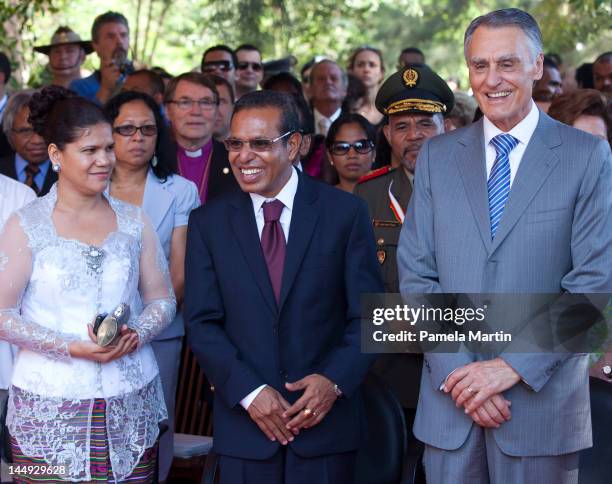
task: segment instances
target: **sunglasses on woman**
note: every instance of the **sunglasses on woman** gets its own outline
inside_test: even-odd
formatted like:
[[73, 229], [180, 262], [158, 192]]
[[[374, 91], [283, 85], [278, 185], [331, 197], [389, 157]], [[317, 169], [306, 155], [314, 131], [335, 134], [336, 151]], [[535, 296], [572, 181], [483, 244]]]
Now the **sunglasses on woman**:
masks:
[[351, 147], [359, 154], [365, 154], [369, 153], [374, 150], [374, 143], [370, 140], [364, 139], [362, 140], [358, 140], [353, 143], [341, 142], [333, 143], [330, 150], [332, 154], [337, 155], [344, 155], [348, 153]]

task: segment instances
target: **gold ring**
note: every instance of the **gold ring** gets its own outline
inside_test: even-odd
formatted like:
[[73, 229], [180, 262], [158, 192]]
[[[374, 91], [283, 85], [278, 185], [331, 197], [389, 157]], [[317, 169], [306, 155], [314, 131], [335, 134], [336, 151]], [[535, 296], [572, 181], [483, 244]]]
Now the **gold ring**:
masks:
[[474, 391], [471, 387], [468, 387], [467, 390], [471, 395]]
[[313, 411], [311, 409], [307, 408], [306, 407], [303, 411], [304, 415], [308, 417], [309, 416], [313, 414]]
[[317, 412], [313, 410], [312, 412], [312, 416], [316, 418], [318, 416], [318, 412]]

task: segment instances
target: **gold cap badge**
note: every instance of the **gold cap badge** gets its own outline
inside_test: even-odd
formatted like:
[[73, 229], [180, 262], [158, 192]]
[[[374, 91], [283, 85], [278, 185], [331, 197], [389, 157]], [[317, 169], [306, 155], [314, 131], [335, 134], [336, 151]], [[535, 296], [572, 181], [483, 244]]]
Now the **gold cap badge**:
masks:
[[404, 72], [403, 77], [404, 82], [406, 86], [410, 88], [414, 87], [417, 83], [418, 79], [418, 75], [417, 71], [411, 68], [409, 68]]

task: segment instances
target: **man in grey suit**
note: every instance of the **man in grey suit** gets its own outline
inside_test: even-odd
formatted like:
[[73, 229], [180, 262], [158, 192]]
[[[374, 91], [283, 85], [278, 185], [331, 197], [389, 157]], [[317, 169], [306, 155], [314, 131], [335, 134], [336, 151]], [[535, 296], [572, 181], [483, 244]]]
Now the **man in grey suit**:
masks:
[[[472, 125], [428, 140], [419, 153], [414, 190], [400, 238], [398, 258], [402, 294], [431, 293], [612, 293], [612, 157], [607, 143], [555, 121], [539, 111], [531, 99], [533, 82], [542, 76], [543, 60], [541, 34], [535, 19], [519, 9], [503, 9], [474, 19], [466, 31], [464, 48], [472, 88], [485, 118]], [[568, 353], [500, 353], [495, 359], [472, 353], [442, 354], [426, 353], [414, 434], [426, 443], [424, 459], [428, 483], [576, 483], [578, 478], [578, 451], [592, 445], [586, 356]]]

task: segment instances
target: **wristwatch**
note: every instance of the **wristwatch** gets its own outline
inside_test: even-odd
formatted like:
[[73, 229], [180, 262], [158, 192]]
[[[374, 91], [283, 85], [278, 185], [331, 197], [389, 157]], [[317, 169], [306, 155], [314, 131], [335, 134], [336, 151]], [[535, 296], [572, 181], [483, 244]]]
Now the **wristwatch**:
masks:
[[612, 366], [609, 364], [607, 364], [602, 367], [602, 371], [605, 376], [609, 379], [612, 379]]

